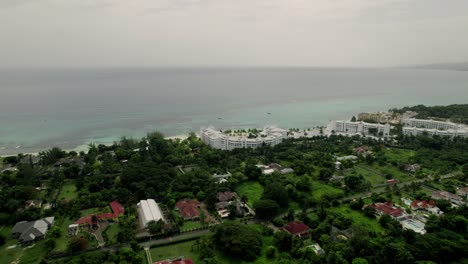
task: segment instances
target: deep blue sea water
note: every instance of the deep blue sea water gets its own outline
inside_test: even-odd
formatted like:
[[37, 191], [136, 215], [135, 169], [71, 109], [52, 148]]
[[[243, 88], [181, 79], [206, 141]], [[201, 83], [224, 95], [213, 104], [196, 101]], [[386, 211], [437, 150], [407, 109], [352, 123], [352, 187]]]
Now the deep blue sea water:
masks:
[[468, 71], [404, 69], [329, 69], [307, 68], [175, 68], [169, 69], [147, 68], [143, 69], [78, 69], [56, 70], [0, 70], [0, 155], [41, 151], [53, 146], [70, 149], [92, 142], [99, 143], [109, 143], [122, 136], [141, 137], [150, 131], [158, 130], [169, 136], [177, 135], [199, 130], [200, 126], [213, 125], [222, 128], [259, 127], [269, 124], [291, 127], [307, 128], [325, 124], [332, 119], [344, 119], [363, 111], [386, 110], [393, 107], [418, 104], [439, 105], [455, 103], [468, 103]]

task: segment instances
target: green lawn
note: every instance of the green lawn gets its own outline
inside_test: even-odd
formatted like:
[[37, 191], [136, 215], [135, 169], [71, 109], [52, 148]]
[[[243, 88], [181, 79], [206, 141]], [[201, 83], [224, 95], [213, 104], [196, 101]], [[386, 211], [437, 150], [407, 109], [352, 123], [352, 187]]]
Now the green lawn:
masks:
[[[192, 241], [189, 241], [150, 249], [151, 254], [153, 262], [161, 260], [169, 259], [178, 257], [183, 256], [186, 258], [192, 258], [196, 264], [199, 262], [199, 254], [194, 246], [194, 250], [192, 250], [192, 246], [196, 243], [196, 239]], [[253, 264], [267, 264], [271, 263], [275, 261], [275, 259], [271, 260], [266, 257], [266, 249], [268, 246], [273, 244], [273, 236], [263, 237], [263, 247], [261, 255], [258, 259], [253, 262], [247, 262], [241, 261], [237, 259], [222, 255], [221, 253], [217, 252], [218, 263], [223, 264], [242, 264], [246, 263]], [[146, 256], [142, 250], [141, 256], [146, 260]]]
[[259, 200], [260, 200], [261, 197], [263, 193], [264, 188], [260, 183], [251, 181], [247, 181], [249, 182], [244, 182], [237, 187], [236, 191], [240, 198], [244, 195], [248, 198], [247, 204], [253, 207], [253, 203]]
[[[21, 254], [22, 250], [21, 246], [18, 245], [17, 244], [17, 240], [15, 239], [9, 239], [10, 231], [12, 228], [12, 226], [1, 226], [0, 229], [0, 234], [4, 236], [6, 238], [6, 242], [4, 245], [0, 247], [0, 264], [9, 264], [13, 261], [17, 259]], [[16, 245], [18, 246], [14, 247], [16, 248], [7, 249], [8, 247]]]
[[[180, 256], [184, 256], [186, 258], [192, 258], [196, 263], [199, 259], [199, 255], [197, 251], [192, 251], [192, 245], [194, 245], [196, 240], [189, 241], [170, 245], [159, 247], [151, 248], [150, 251], [153, 261], [165, 260], [175, 258]], [[146, 260], [146, 255], [144, 259]]]
[[[385, 166], [380, 166], [376, 163], [375, 163], [371, 165], [364, 164], [360, 164], [358, 168], [356, 165], [356, 169], [361, 169], [362, 171], [366, 171], [366, 167], [369, 174], [377, 174], [379, 173], [385, 176], [386, 175], [391, 175], [391, 178], [397, 179], [400, 182], [405, 182], [409, 181], [414, 180], [414, 177], [410, 176], [396, 167], [389, 164], [383, 165]], [[379, 175], [377, 175], [373, 177], [377, 177]], [[382, 175], [380, 177], [383, 179]]]
[[356, 166], [352, 169], [358, 174], [356, 175], [361, 175], [368, 181], [373, 185], [375, 185], [385, 183], [385, 178], [375, 173], [369, 171], [357, 166]]
[[56, 238], [56, 245], [54, 249], [56, 251], [65, 251], [67, 248], [69, 240], [68, 231], [68, 226], [74, 222], [74, 221], [68, 218], [64, 218], [66, 219], [62, 219], [55, 224], [59, 224], [60, 230], [60, 236], [57, 240]]
[[111, 209], [107, 206], [103, 208], [93, 208], [82, 210], [80, 212], [82, 217], [89, 215], [97, 214], [108, 213], [106, 212], [111, 212]]
[[328, 195], [335, 196], [341, 195], [344, 193], [343, 190], [330, 186], [319, 181], [312, 181], [312, 199], [317, 202], [321, 200], [324, 195]]
[[117, 235], [120, 229], [118, 223], [112, 223], [114, 224], [110, 224], [106, 229], [105, 232], [107, 235], [108, 240], [107, 243], [109, 244], [116, 243], [117, 241]]
[[[38, 263], [45, 257], [46, 251], [43, 245], [44, 241], [40, 241], [29, 247], [24, 248], [20, 245], [18, 243], [17, 239], [10, 238], [10, 231], [13, 226], [2, 226], [0, 229], [0, 234], [4, 235], [7, 239], [5, 245], [0, 247], [0, 264], [9, 264], [14, 261], [19, 259], [21, 263]], [[13, 247], [14, 248], [8, 248]]]
[[58, 199], [66, 199], [71, 200], [76, 199], [78, 195], [76, 187], [74, 183], [72, 182], [65, 182], [63, 186], [59, 196]]
[[384, 155], [387, 159], [388, 162], [396, 162], [400, 164], [410, 163], [410, 158], [414, 157], [416, 153], [415, 152], [414, 150], [398, 149], [393, 148], [391, 149], [387, 149], [384, 151]]
[[22, 255], [20, 259], [20, 263], [32, 263], [30, 264], [40, 263], [42, 259], [46, 256], [47, 252], [44, 245], [44, 240], [37, 242], [32, 246], [25, 249], [24, 250]]
[[183, 225], [180, 227], [181, 231], [189, 230], [191, 229], [198, 228], [202, 227], [202, 225], [200, 221], [185, 221]]
[[365, 216], [362, 212], [353, 210], [351, 209], [346, 205], [341, 205], [343, 206], [331, 208], [330, 211], [340, 213], [351, 218], [354, 224], [370, 231], [381, 232], [384, 230], [377, 221], [376, 219], [372, 219]]

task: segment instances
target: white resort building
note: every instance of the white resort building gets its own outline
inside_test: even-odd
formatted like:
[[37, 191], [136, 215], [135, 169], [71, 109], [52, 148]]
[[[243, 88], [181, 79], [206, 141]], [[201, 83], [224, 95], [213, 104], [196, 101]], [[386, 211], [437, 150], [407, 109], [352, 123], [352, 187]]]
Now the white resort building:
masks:
[[403, 134], [406, 135], [414, 135], [414, 136], [426, 134], [432, 136], [436, 135], [440, 136], [455, 137], [459, 136], [462, 137], [468, 137], [468, 127], [464, 126], [464, 125], [447, 122], [432, 120], [416, 119], [413, 118], [409, 119], [403, 119]]
[[391, 127], [390, 124], [368, 123], [361, 121], [356, 122], [348, 121], [331, 121], [328, 126], [326, 130], [337, 132], [335, 133], [357, 134], [368, 135], [388, 137], [390, 135], [390, 131]]
[[137, 207], [139, 218], [140, 223], [142, 228], [145, 228], [149, 221], [157, 221], [161, 220], [165, 221], [163, 214], [159, 206], [155, 201], [154, 199], [149, 199], [145, 200], [141, 200], [137, 205]]
[[266, 126], [257, 136], [253, 137], [249, 137], [249, 133], [227, 133], [217, 130], [213, 127], [203, 128], [201, 129], [200, 133], [202, 141], [214, 148], [225, 150], [230, 150], [238, 148], [256, 148], [261, 146], [264, 144], [273, 146], [283, 142], [281, 141], [287, 137], [287, 130], [278, 127], [272, 126]]

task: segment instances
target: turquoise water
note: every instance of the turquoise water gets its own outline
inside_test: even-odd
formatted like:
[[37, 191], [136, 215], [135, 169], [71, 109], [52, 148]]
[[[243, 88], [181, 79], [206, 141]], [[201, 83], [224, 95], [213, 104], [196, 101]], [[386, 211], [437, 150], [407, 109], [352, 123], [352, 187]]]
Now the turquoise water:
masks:
[[200, 69], [93, 69], [71, 70], [0, 70], [0, 155], [41, 151], [53, 146], [70, 149], [92, 142], [99, 143], [109, 143], [122, 136], [143, 137], [147, 132], [158, 130], [169, 136], [177, 135], [199, 130], [201, 126], [213, 125], [222, 128], [261, 127], [266, 124], [274, 124], [286, 127], [307, 128], [327, 124], [328, 120], [348, 118], [358, 112], [381, 110], [407, 105], [432, 104], [468, 103], [468, 71], [421, 70], [409, 69], [360, 69], [252, 68], [213, 69], [204, 68]]

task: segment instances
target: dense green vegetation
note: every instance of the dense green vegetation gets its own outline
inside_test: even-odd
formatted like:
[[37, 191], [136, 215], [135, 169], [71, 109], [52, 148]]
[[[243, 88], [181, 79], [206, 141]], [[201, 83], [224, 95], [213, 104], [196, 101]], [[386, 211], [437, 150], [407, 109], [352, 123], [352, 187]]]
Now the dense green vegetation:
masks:
[[438, 118], [449, 119], [455, 122], [468, 124], [468, 104], [453, 104], [455, 105], [441, 106], [430, 106], [420, 105], [409, 107], [404, 107], [400, 109], [392, 109], [392, 111], [402, 113], [406, 111], [413, 111], [417, 112], [417, 118], [425, 119], [432, 118]]

